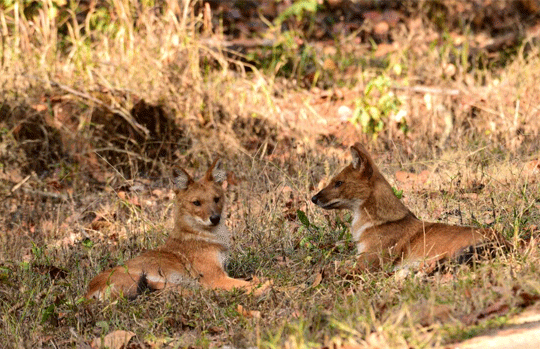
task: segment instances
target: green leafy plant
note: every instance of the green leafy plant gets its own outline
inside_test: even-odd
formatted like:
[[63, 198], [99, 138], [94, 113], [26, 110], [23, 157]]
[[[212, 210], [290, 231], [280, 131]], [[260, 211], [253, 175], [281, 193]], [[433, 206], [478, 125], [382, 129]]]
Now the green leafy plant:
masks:
[[54, 303], [52, 303], [42, 309], [42, 313], [41, 322], [44, 323], [52, 319], [53, 318], [58, 316], [57, 312], [56, 311], [56, 307]]
[[406, 119], [399, 114], [399, 109], [401, 102], [391, 89], [392, 84], [390, 78], [384, 75], [379, 75], [368, 82], [364, 91], [364, 95], [360, 98], [356, 100], [356, 104], [351, 121], [362, 126], [363, 132], [372, 135], [375, 139], [388, 125], [393, 117], [398, 124], [398, 128], [405, 134], [408, 130]]
[[[248, 54], [249, 59], [257, 62], [257, 65], [269, 73], [290, 78], [295, 78], [301, 83], [305, 80], [311, 80], [315, 83], [321, 78], [322, 68], [320, 60], [314, 47], [307, 42], [301, 39], [303, 35], [301, 32], [294, 30], [289, 30], [282, 33], [272, 46], [259, 51]], [[306, 79], [306, 76], [313, 76], [313, 79]]]
[[305, 227], [309, 229], [311, 224], [308, 218], [305, 213], [301, 210], [297, 210], [297, 214], [298, 218], [300, 221]]
[[283, 23], [286, 20], [294, 16], [299, 22], [303, 18], [306, 13], [311, 14], [315, 14], [319, 6], [319, 2], [316, 0], [300, 0], [296, 1], [292, 4], [279, 15], [276, 19], [276, 23], [279, 24]]
[[393, 191], [395, 196], [399, 199], [401, 199], [403, 196], [403, 190], [398, 190], [397, 188], [393, 187], [392, 188]]

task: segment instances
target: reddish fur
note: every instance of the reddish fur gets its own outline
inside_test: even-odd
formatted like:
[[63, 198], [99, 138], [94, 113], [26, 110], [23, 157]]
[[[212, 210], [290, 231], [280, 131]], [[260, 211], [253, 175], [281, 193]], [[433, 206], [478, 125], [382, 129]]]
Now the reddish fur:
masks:
[[[128, 261], [123, 265], [102, 272], [90, 282], [86, 298], [97, 298], [116, 297], [122, 295], [131, 299], [139, 294], [141, 284], [153, 290], [187, 286], [198, 283], [209, 288], [229, 290], [239, 288], [250, 291], [258, 287], [259, 283], [230, 278], [225, 271], [223, 265], [229, 246], [228, 232], [222, 220], [217, 225], [211, 222], [211, 217], [221, 216], [223, 209], [224, 193], [219, 183], [224, 177], [216, 160], [200, 181], [195, 181], [182, 169], [179, 178], [180, 188], [176, 190], [175, 227], [167, 240], [161, 247], [147, 252]], [[257, 292], [262, 292], [268, 287], [261, 287]]]
[[382, 263], [390, 263], [394, 265], [406, 265], [419, 262], [431, 268], [438, 261], [448, 258], [456, 258], [466, 248], [489, 242], [503, 242], [502, 237], [492, 230], [425, 222], [418, 219], [394, 194], [392, 188], [380, 172], [363, 146], [357, 142], [351, 149], [353, 162], [332, 179], [328, 186], [323, 189], [311, 199], [314, 203], [326, 209], [349, 209], [355, 214], [351, 231], [357, 242], [360, 256], [358, 260], [362, 269], [379, 269]]

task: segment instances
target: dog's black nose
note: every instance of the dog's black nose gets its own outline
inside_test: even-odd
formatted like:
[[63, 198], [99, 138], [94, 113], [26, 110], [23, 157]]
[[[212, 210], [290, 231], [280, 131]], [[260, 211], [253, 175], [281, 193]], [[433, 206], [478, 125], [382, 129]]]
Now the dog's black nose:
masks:
[[318, 199], [318, 195], [319, 194], [315, 195], [311, 198], [311, 201], [315, 204], [317, 204]]
[[220, 220], [220, 215], [212, 215], [210, 218], [211, 223], [214, 225], [215, 225], [219, 224]]

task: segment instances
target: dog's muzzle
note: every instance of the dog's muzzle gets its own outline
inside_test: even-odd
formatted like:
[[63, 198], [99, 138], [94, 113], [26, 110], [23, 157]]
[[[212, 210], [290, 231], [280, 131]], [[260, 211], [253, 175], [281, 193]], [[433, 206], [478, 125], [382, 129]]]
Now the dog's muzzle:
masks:
[[319, 205], [318, 201], [319, 201], [320, 196], [320, 192], [318, 193], [311, 198], [311, 200], [314, 204]]

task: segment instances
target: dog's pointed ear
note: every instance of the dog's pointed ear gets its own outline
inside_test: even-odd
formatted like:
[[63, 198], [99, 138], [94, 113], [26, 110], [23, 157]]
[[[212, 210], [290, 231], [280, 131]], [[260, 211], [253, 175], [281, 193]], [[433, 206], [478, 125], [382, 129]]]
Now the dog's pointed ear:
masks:
[[366, 174], [369, 179], [373, 175], [373, 162], [369, 154], [363, 145], [359, 143], [355, 143], [350, 149], [352, 157], [352, 165], [354, 169]]
[[223, 182], [226, 178], [226, 172], [222, 167], [222, 163], [221, 159], [217, 158], [213, 163], [207, 171], [205, 175], [205, 179], [208, 181], [213, 181], [217, 183], [219, 183]]
[[195, 181], [193, 179], [184, 169], [180, 167], [175, 167], [177, 168], [173, 168], [173, 173], [174, 177], [173, 181], [175, 185], [175, 190], [184, 190]]

